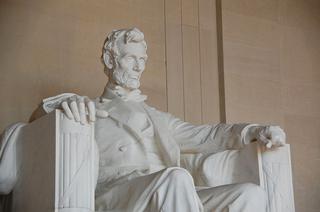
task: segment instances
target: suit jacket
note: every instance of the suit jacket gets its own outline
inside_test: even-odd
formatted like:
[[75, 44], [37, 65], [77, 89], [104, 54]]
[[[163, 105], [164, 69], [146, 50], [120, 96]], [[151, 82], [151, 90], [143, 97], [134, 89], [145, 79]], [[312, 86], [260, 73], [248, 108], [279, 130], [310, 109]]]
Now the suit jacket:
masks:
[[246, 142], [244, 138], [247, 124], [223, 124], [195, 126], [179, 119], [168, 113], [162, 112], [144, 103], [130, 102], [126, 102], [119, 98], [115, 97], [110, 99], [105, 99], [102, 101], [96, 101], [96, 106], [97, 110], [104, 110], [109, 113], [109, 117], [102, 119], [98, 118], [95, 127], [95, 136], [99, 149], [100, 158], [99, 177], [98, 183], [109, 184], [123, 178], [127, 179], [142, 175], [149, 174], [150, 165], [143, 144], [144, 140], [141, 127], [139, 127], [139, 117], [144, 116], [150, 121], [154, 131], [154, 142], [158, 144], [162, 158], [166, 167], [176, 166], [180, 166], [180, 154], [195, 154], [197, 153], [210, 154], [228, 149], [237, 149], [242, 147]]
[[[150, 163], [149, 163], [143, 143], [144, 139], [142, 135], [143, 126], [139, 124], [141, 117], [148, 119], [152, 126], [154, 131], [154, 142], [158, 144], [165, 167], [180, 166], [180, 158], [181, 154], [210, 154], [223, 151], [227, 149], [238, 149], [248, 142], [245, 137], [249, 124], [210, 124], [197, 126], [181, 120], [168, 113], [162, 112], [142, 102], [124, 101], [110, 90], [107, 90], [107, 99], [97, 98], [95, 102], [97, 110], [103, 110], [109, 113], [108, 118], [97, 118], [95, 125], [95, 137], [99, 150], [99, 173], [98, 184], [105, 184], [96, 188], [105, 188], [112, 184], [134, 177], [149, 174]], [[48, 112], [54, 110], [65, 99], [75, 94], [66, 93], [53, 97], [44, 100], [43, 108]]]

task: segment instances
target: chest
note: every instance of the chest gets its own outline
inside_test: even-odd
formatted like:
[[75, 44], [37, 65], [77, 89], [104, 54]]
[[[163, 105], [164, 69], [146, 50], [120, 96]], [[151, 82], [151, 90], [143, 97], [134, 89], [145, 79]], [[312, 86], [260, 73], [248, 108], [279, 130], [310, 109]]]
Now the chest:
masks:
[[122, 146], [134, 145], [142, 141], [145, 137], [152, 138], [154, 137], [154, 127], [151, 121], [148, 117], [147, 114], [142, 111], [136, 110], [123, 110], [115, 116], [114, 115], [107, 118], [98, 118], [95, 124], [95, 138], [99, 147], [99, 151], [106, 151], [112, 147], [117, 146], [121, 147]]

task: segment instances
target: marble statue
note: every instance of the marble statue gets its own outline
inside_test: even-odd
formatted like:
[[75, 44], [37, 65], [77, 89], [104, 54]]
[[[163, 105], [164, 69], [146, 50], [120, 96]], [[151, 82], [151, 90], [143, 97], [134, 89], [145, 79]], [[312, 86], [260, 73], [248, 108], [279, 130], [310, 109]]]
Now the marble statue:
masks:
[[[263, 145], [268, 149], [275, 149], [284, 145], [286, 137], [284, 131], [278, 126], [269, 126], [254, 124], [222, 124], [197, 126], [183, 121], [168, 113], [162, 112], [148, 105], [144, 102], [148, 96], [143, 95], [139, 89], [141, 76], [144, 70], [147, 59], [147, 45], [144, 39], [144, 35], [138, 28], [114, 30], [109, 34], [103, 47], [102, 59], [105, 66], [105, 72], [109, 78], [103, 93], [99, 98], [92, 100], [88, 97], [67, 93], [45, 99], [42, 106], [45, 112], [49, 113], [56, 109], [61, 109], [69, 119], [82, 124], [93, 123], [95, 131], [97, 163], [96, 169], [95, 212], [114, 211], [135, 211], [194, 212], [200, 211], [261, 212], [266, 211], [267, 205], [266, 192], [257, 185], [249, 183], [242, 183], [218, 186], [217, 187], [197, 185], [191, 174], [181, 164], [180, 158], [182, 154], [200, 154], [204, 157], [215, 155], [227, 149], [240, 149], [249, 144], [256, 141]], [[5, 189], [9, 192], [14, 182], [11, 182]]]

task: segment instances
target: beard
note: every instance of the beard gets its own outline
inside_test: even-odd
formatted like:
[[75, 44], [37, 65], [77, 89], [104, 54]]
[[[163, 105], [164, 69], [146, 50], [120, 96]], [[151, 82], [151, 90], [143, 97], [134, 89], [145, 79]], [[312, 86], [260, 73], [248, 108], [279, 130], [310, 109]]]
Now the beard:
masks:
[[112, 75], [113, 79], [116, 83], [122, 87], [132, 89], [138, 89], [140, 87], [140, 83], [139, 79], [131, 78], [127, 71], [123, 71], [115, 70], [114, 71]]

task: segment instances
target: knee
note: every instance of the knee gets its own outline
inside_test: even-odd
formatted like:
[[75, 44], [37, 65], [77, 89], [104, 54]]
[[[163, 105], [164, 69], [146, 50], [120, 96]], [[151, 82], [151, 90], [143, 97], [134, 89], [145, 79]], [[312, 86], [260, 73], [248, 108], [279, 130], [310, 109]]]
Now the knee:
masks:
[[246, 199], [257, 202], [261, 203], [266, 204], [267, 200], [267, 195], [265, 191], [259, 186], [255, 184], [251, 183], [245, 183], [241, 185], [241, 196], [245, 198]]
[[190, 184], [191, 182], [193, 185], [193, 179], [189, 172], [186, 170], [182, 168], [169, 168], [168, 171], [168, 176], [170, 180], [175, 182], [178, 183], [186, 183]]

